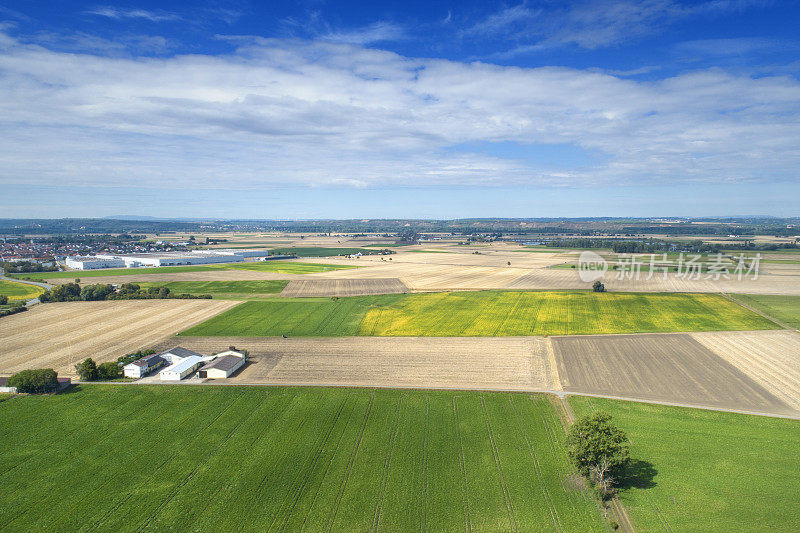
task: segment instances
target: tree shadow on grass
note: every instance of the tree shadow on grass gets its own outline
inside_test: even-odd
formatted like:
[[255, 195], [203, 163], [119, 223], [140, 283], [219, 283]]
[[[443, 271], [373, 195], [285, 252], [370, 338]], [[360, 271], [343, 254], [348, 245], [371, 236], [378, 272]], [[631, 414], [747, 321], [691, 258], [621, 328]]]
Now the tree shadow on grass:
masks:
[[623, 475], [619, 481], [618, 488], [624, 490], [633, 488], [644, 489], [652, 488], [656, 486], [654, 479], [658, 472], [652, 463], [636, 459], [632, 459], [626, 468]]

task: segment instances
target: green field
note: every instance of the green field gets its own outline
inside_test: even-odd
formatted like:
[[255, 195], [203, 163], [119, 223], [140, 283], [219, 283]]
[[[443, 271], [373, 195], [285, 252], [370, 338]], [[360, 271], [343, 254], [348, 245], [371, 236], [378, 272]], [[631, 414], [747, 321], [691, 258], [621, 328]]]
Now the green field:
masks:
[[111, 276], [132, 276], [142, 274], [178, 273], [226, 270], [248, 270], [252, 271], [300, 274], [323, 272], [331, 270], [358, 268], [357, 266], [345, 265], [329, 265], [308, 263], [277, 261], [267, 261], [217, 264], [213, 265], [178, 266], [162, 267], [113, 269], [103, 269], [84, 271], [45, 272], [18, 274], [13, 276], [23, 278], [28, 277], [36, 279], [71, 278], [85, 278]]
[[735, 298], [797, 329], [800, 329], [800, 297], [796, 296], [774, 295], [755, 295], [735, 294]]
[[0, 403], [0, 480], [0, 522], [4, 531], [123, 531], [146, 530], [216, 531], [414, 531], [610, 531], [595, 500], [570, 482], [573, 472], [566, 459], [563, 428], [546, 397], [527, 394], [300, 388], [85, 385], [75, 392], [53, 396], [16, 397]]
[[382, 295], [319, 300], [289, 299], [244, 303], [186, 331], [182, 335], [209, 336], [277, 336], [283, 334], [294, 336], [513, 336], [733, 330], [776, 329], [776, 324], [718, 295], [709, 294], [649, 293], [597, 293], [585, 291], [478, 291]]
[[68, 278], [66, 279], [78, 278], [82, 279], [86, 278], [106, 276], [128, 276], [144, 274], [195, 272], [218, 270], [220, 266], [195, 265], [197, 266], [183, 266], [136, 268], [104, 269], [82, 271], [39, 272], [12, 275], [13, 277], [39, 279]]
[[570, 397], [570, 403], [578, 416], [598, 409], [611, 413], [617, 424], [627, 432], [632, 444], [631, 455], [637, 461], [633, 485], [622, 491], [621, 498], [639, 531], [717, 531], [721, 532], [800, 531], [800, 476], [800, 421], [676, 407], [582, 397]]
[[38, 296], [44, 292], [43, 288], [37, 286], [9, 281], [4, 280], [0, 280], [0, 296], [8, 296], [10, 301], [16, 300], [23, 301], [38, 297]]
[[267, 294], [273, 295], [281, 292], [288, 282], [283, 280], [245, 280], [243, 281], [187, 281], [165, 282], [139, 282], [138, 284], [144, 288], [153, 287], [168, 287], [172, 293], [185, 293], [197, 295], [211, 295], [215, 297], [231, 297], [255, 296]]

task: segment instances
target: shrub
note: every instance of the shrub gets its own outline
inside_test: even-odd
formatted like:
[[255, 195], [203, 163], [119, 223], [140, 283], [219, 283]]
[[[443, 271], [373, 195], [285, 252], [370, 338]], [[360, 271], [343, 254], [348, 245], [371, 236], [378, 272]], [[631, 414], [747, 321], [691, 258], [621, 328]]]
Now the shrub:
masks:
[[594, 292], [605, 292], [605, 289], [604, 284], [598, 280], [596, 281], [595, 281], [592, 287]]
[[98, 370], [95, 362], [90, 358], [88, 358], [81, 363], [75, 365], [75, 369], [79, 376], [82, 381], [94, 381], [98, 379]]
[[7, 381], [7, 386], [16, 388], [19, 393], [40, 394], [51, 392], [58, 388], [57, 373], [52, 369], [36, 369], [32, 370], [24, 370], [13, 375]]
[[6, 295], [0, 295], [0, 305], [7, 305], [8, 303], [8, 296]]
[[122, 377], [122, 370], [116, 362], [105, 362], [97, 366], [97, 372], [99, 380], [113, 380]]

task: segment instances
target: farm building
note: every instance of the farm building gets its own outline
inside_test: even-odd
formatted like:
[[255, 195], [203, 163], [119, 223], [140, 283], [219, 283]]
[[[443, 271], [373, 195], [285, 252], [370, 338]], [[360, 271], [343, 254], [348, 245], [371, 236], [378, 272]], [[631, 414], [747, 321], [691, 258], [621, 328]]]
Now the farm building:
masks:
[[184, 359], [188, 357], [194, 356], [203, 358], [202, 354], [180, 347], [176, 347], [157, 355], [165, 360], [168, 365], [172, 365], [179, 362]]
[[0, 377], [0, 393], [15, 393], [17, 392], [16, 387], [10, 387], [6, 385], [6, 383], [8, 379], [7, 377]]
[[171, 365], [160, 372], [159, 376], [162, 381], [179, 381], [189, 375], [204, 363], [204, 358], [197, 356], [189, 356]]
[[227, 378], [237, 371], [246, 361], [245, 353], [236, 351], [230, 350], [216, 355], [214, 359], [203, 366], [198, 372], [198, 377], [202, 378], [221, 379]]
[[124, 366], [123, 368], [125, 377], [134, 378], [140, 378], [145, 376], [151, 372], [165, 365], [167, 362], [161, 355], [155, 354], [137, 360]]

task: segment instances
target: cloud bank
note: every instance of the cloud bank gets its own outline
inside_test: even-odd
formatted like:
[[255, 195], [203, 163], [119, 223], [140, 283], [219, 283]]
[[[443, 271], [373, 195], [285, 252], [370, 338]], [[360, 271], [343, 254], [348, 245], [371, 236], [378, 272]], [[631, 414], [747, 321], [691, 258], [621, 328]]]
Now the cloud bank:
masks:
[[[641, 82], [600, 72], [557, 67], [522, 68], [407, 57], [354, 44], [288, 39], [236, 38], [237, 50], [227, 55], [180, 55], [168, 57], [119, 57], [54, 51], [40, 44], [25, 44], [0, 31], [0, 158], [0, 184], [127, 186], [162, 188], [242, 188], [301, 186], [375, 187], [390, 186], [505, 186], [649, 184], [796, 180], [800, 161], [800, 83], [790, 76], [753, 78], [714, 69], [692, 72], [655, 82]], [[474, 144], [513, 143], [520, 146], [569, 145], [598, 156], [590, 163], [565, 160], [557, 166], [527, 158], [451, 149]]]

